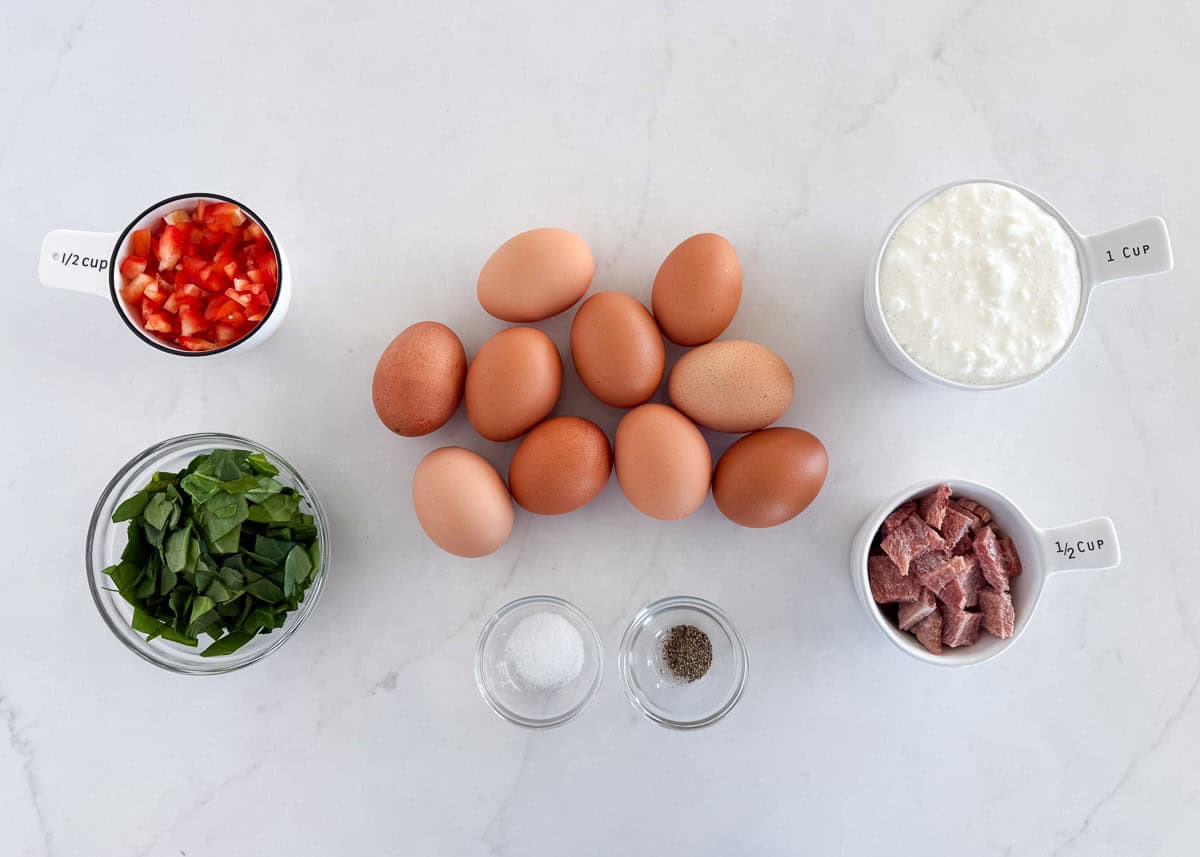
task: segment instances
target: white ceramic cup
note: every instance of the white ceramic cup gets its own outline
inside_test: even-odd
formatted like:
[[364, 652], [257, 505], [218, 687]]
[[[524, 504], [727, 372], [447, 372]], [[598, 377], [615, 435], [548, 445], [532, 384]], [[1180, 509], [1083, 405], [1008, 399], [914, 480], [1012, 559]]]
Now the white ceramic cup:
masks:
[[[854, 538], [851, 551], [851, 577], [859, 598], [875, 625], [902, 651], [926, 663], [941, 666], [966, 666], [981, 663], [1001, 654], [1019, 638], [1033, 618], [1048, 578], [1060, 572], [1100, 570], [1116, 567], [1120, 562], [1120, 549], [1114, 525], [1109, 518], [1101, 517], [1046, 529], [1035, 526], [1008, 497], [985, 485], [960, 479], [944, 479], [917, 483], [880, 504], [868, 517]], [[1015, 626], [1013, 636], [1002, 640], [984, 631], [975, 645], [955, 649], [946, 646], [940, 656], [929, 653], [910, 632], [901, 631], [873, 600], [869, 586], [868, 559], [872, 543], [886, 517], [904, 503], [927, 493], [940, 484], [950, 484], [954, 494], [980, 503], [989, 509], [1000, 531], [1012, 538], [1024, 570], [1010, 582], [1015, 614]]]
[[[1026, 188], [1010, 182], [992, 179], [974, 179], [942, 185], [920, 196], [899, 214], [886, 231], [867, 272], [864, 300], [867, 325], [872, 338], [885, 358], [898, 369], [916, 380], [954, 389], [978, 391], [1005, 389], [1025, 384], [1049, 371], [1060, 362], [1078, 339], [1093, 292], [1097, 286], [1117, 280], [1160, 274], [1170, 271], [1173, 265], [1172, 251], [1165, 221], [1160, 217], [1152, 217], [1103, 233], [1084, 235], [1076, 230], [1057, 209], [1044, 199]], [[1074, 243], [1080, 267], [1082, 291], [1079, 309], [1072, 333], [1062, 348], [1050, 363], [1032, 375], [997, 384], [971, 384], [948, 379], [933, 373], [916, 362], [896, 340], [885, 320], [879, 291], [879, 273], [885, 251], [897, 227], [921, 205], [940, 193], [956, 186], [976, 183], [987, 183], [1001, 185], [1022, 193], [1060, 223]]]
[[[147, 344], [162, 352], [185, 357], [210, 357], [237, 350], [245, 351], [266, 341], [280, 326], [289, 309], [291, 297], [291, 273], [284, 254], [267, 224], [241, 202], [221, 194], [197, 193], [172, 196], [155, 203], [136, 216], [120, 232], [96, 232], [60, 229], [51, 231], [42, 242], [37, 275], [44, 286], [87, 293], [110, 299], [118, 314], [132, 332]], [[166, 214], [179, 208], [194, 207], [200, 199], [233, 203], [262, 228], [275, 253], [279, 269], [276, 297], [261, 321], [244, 336], [230, 344], [207, 351], [191, 351], [170, 345], [142, 328], [120, 296], [121, 281], [118, 270], [120, 262], [130, 251], [131, 234], [138, 229], [150, 227]]]

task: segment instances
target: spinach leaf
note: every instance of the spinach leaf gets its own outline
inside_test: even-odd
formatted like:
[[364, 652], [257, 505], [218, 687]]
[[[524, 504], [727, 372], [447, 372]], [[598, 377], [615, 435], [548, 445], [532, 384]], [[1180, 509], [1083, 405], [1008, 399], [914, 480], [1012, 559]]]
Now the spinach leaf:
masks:
[[164, 560], [168, 569], [174, 572], [182, 572], [188, 564], [188, 554], [191, 535], [191, 524], [187, 523], [182, 529], [173, 531], [166, 540], [164, 548]]
[[157, 530], [165, 529], [172, 512], [172, 502], [163, 491], [152, 495], [145, 506], [143, 514], [146, 523]]
[[148, 491], [143, 491], [124, 500], [114, 511], [111, 520], [115, 523], [131, 520], [142, 514], [150, 498]]
[[191, 473], [181, 480], [180, 485], [187, 494], [196, 502], [205, 503], [222, 488], [222, 482], [214, 477], [200, 473]]
[[248, 463], [255, 473], [267, 476], [276, 476], [279, 472], [275, 466], [268, 461], [264, 454], [260, 453], [251, 453], [247, 458]]
[[240, 631], [231, 631], [210, 645], [201, 653], [201, 657], [216, 657], [231, 654], [235, 652], [251, 640], [256, 635]]

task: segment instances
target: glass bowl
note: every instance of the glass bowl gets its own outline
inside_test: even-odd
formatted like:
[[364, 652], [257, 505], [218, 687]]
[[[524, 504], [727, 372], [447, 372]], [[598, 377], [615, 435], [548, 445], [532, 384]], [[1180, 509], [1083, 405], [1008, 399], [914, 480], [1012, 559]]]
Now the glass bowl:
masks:
[[[255, 663], [283, 646], [313, 610], [324, 588], [331, 555], [326, 518], [313, 490], [283, 457], [258, 443], [231, 434], [199, 433], [170, 438], [146, 449], [120, 468], [101, 494], [92, 515], [86, 542], [86, 566], [90, 592], [106, 625], [128, 649], [150, 663], [176, 673], [192, 675], [223, 674]], [[117, 562], [125, 546], [128, 523], [112, 524], [112, 512], [125, 498], [144, 488], [155, 471], [179, 471], [197, 456], [218, 448], [239, 448], [261, 453], [280, 470], [277, 481], [300, 492], [305, 500], [300, 509], [313, 516], [321, 551], [321, 563], [299, 607], [288, 615], [283, 625], [267, 634], [258, 634], [233, 654], [205, 658], [199, 654], [203, 647], [190, 647], [160, 638], [150, 642], [131, 627], [133, 609], [118, 593], [103, 569]]]
[[[628, 699], [645, 717], [663, 726], [680, 729], [695, 729], [713, 724], [730, 712], [742, 696], [748, 673], [748, 654], [743, 640], [730, 618], [716, 605], [699, 598], [680, 596], [655, 601], [643, 608], [632, 621], [622, 640], [618, 657], [618, 666]], [[664, 661], [661, 647], [672, 628], [680, 625], [693, 625], [708, 636], [712, 646], [712, 664], [700, 679], [689, 682], [673, 676]]]
[[[563, 599], [551, 596], [532, 596], [513, 601], [496, 612], [483, 627], [476, 647], [475, 676], [479, 690], [485, 701], [497, 714], [511, 722], [527, 728], [547, 728], [561, 725], [577, 717], [594, 698], [601, 684], [603, 675], [603, 645], [595, 625], [580, 609]], [[583, 664], [578, 676], [563, 687], [549, 692], [527, 688], [515, 677], [506, 656], [506, 645], [511, 634], [523, 619], [545, 611], [567, 620], [579, 633], [583, 643]]]

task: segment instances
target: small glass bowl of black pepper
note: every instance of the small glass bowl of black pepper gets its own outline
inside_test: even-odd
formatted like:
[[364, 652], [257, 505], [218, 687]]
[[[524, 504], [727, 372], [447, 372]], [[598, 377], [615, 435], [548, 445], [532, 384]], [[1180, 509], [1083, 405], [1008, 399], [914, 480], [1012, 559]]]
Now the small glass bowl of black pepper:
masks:
[[748, 675], [748, 656], [744, 641], [729, 616], [713, 603], [696, 597], [678, 596], [652, 602], [639, 612], [624, 634], [618, 656], [618, 667], [628, 699], [645, 717], [662, 726], [679, 729], [695, 729], [714, 724], [732, 710], [742, 695]]

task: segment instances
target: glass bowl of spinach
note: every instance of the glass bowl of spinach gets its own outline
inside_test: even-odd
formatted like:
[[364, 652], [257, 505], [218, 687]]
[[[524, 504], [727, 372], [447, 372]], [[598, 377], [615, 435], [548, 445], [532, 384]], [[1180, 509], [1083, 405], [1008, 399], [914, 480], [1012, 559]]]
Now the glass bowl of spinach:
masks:
[[260, 444], [229, 434], [205, 433], [176, 437], [151, 446], [122, 467], [104, 490], [92, 514], [87, 543], [87, 573], [92, 596], [107, 626], [124, 645], [143, 659], [173, 672], [196, 675], [224, 673], [255, 663], [281, 647], [315, 608], [327, 575], [329, 544], [324, 515], [313, 490], [282, 457]]

